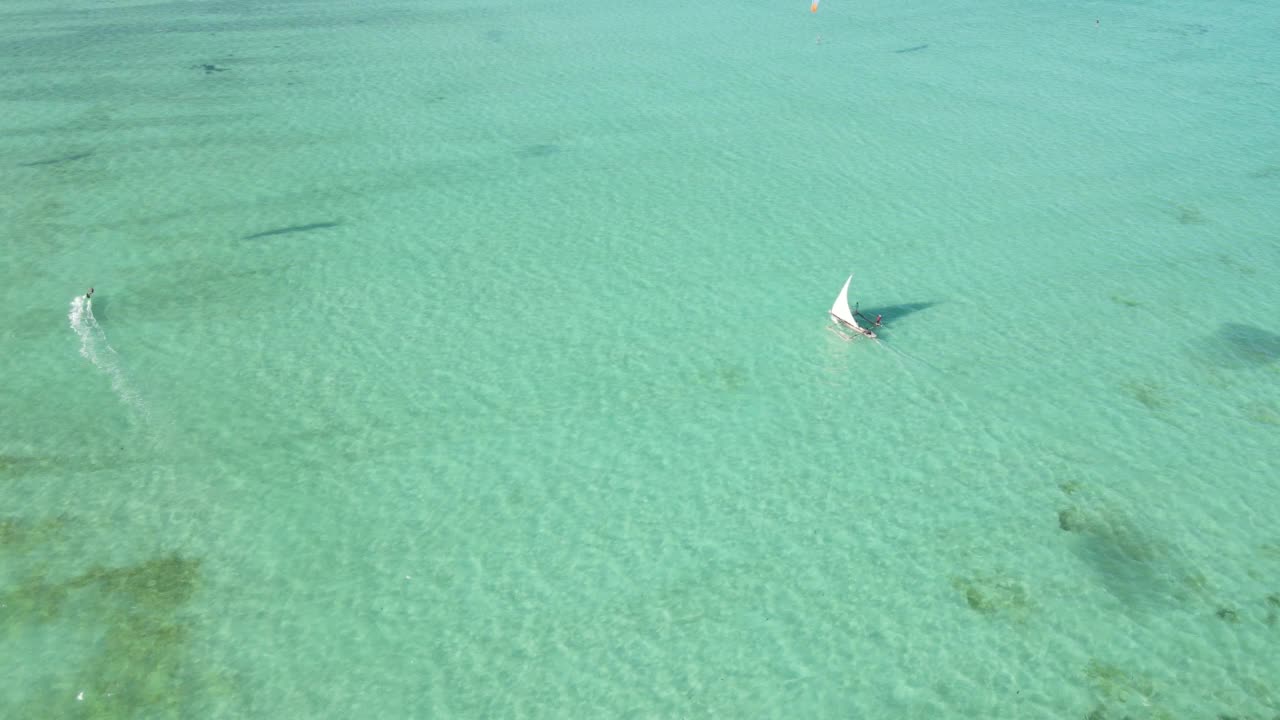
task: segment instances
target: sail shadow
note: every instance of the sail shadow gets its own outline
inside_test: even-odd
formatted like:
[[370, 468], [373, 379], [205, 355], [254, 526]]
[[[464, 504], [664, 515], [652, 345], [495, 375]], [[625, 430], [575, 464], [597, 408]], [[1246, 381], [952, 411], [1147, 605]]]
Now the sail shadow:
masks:
[[907, 303], [884, 306], [871, 306], [858, 309], [862, 314], [873, 318], [878, 315], [883, 315], [883, 320], [886, 326], [891, 323], [902, 319], [910, 315], [930, 308], [938, 304], [937, 302], [919, 302], [917, 303]]
[[39, 167], [44, 166], [57, 165], [91, 157], [93, 152], [83, 152], [81, 153], [70, 154], [59, 157], [28, 162], [18, 164], [19, 167]]
[[339, 221], [325, 221], [299, 225], [280, 227], [242, 236], [242, 240], [250, 240], [282, 235], [307, 232], [315, 230], [326, 229], [337, 227], [341, 224]]
[[558, 154], [562, 151], [561, 145], [552, 143], [529, 144], [517, 151], [516, 155], [521, 158], [543, 158]]
[[1169, 569], [1163, 566], [1162, 559], [1153, 550], [1142, 545], [1145, 537], [1115, 537], [1104, 533], [1085, 535], [1075, 552], [1088, 565], [1101, 587], [1131, 610], [1150, 611], [1164, 607], [1177, 597], [1177, 589], [1171, 582]]
[[1224, 323], [1215, 334], [1215, 339], [1231, 354], [1233, 362], [1228, 364], [1268, 365], [1280, 359], [1280, 335], [1255, 326], [1238, 323]]

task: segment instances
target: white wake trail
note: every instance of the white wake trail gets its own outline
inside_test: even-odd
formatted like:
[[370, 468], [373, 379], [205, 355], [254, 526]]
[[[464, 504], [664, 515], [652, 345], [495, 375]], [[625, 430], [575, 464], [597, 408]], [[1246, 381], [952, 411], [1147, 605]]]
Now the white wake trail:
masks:
[[92, 312], [92, 300], [84, 296], [78, 296], [71, 301], [68, 317], [70, 326], [80, 339], [80, 354], [106, 375], [109, 379], [113, 390], [122, 402], [141, 414], [146, 419], [149, 415], [148, 409], [142, 398], [130, 385], [121, 366], [118, 353], [112, 348]]

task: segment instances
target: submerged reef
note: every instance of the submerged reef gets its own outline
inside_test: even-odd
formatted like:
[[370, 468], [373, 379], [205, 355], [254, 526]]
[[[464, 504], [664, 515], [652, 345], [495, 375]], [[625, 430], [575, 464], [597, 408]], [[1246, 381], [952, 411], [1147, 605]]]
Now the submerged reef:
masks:
[[[1145, 718], [1173, 719], [1171, 715], [1157, 704], [1159, 688], [1151, 678], [1139, 672], [1104, 663], [1095, 658], [1090, 660], [1084, 671], [1085, 678], [1093, 689], [1098, 704], [1087, 717], [1097, 720], [1113, 718], [1119, 720]], [[1108, 710], [1115, 709], [1115, 715]]]
[[201, 560], [169, 551], [125, 565], [92, 565], [67, 577], [68, 554], [59, 550], [72, 544], [79, 520], [61, 516], [45, 519], [7, 518], [0, 522], [0, 563], [16, 569], [0, 593], [0, 637], [49, 632], [54, 639], [73, 626], [97, 639], [78, 660], [58, 669], [43, 669], [13, 707], [7, 708], [10, 717], [91, 717], [103, 720], [134, 718], [180, 718], [197, 716], [196, 708], [230, 707], [240, 694], [234, 674], [193, 656], [192, 647], [199, 625], [186, 611], [201, 585]]
[[744, 389], [748, 383], [748, 374], [746, 369], [739, 365], [731, 363], [719, 363], [713, 368], [700, 371], [697, 375], [698, 383], [713, 390], [723, 391], [733, 393]]
[[35, 520], [13, 517], [0, 517], [0, 551], [9, 552], [28, 549], [34, 546], [45, 544], [60, 534], [68, 521], [67, 516], [63, 515], [57, 517]]
[[1011, 578], [995, 576], [980, 576], [978, 577], [956, 577], [952, 579], [952, 586], [963, 595], [969, 608], [984, 615], [994, 615], [1000, 613], [1011, 613], [1018, 616], [1025, 614], [1031, 604], [1029, 591], [1023, 582]]
[[[31, 473], [45, 472], [57, 468], [52, 458], [15, 455], [8, 455], [0, 454], [0, 480], [19, 477]], [[0, 522], [9, 522], [8, 518]]]
[[1193, 205], [1177, 205], [1173, 213], [1180, 225], [1197, 225], [1206, 223], [1206, 219], [1202, 211], [1197, 207]]
[[1058, 522], [1060, 529], [1064, 531], [1073, 532], [1081, 528], [1082, 524], [1078, 511], [1074, 508], [1065, 508], [1058, 511]]
[[1135, 381], [1126, 383], [1121, 387], [1126, 393], [1149, 410], [1161, 410], [1170, 406], [1170, 401], [1163, 386], [1153, 382], [1144, 382]]
[[1259, 423], [1269, 425], [1280, 426], [1280, 408], [1271, 403], [1263, 401], [1256, 401], [1244, 405], [1242, 409], [1249, 420]]

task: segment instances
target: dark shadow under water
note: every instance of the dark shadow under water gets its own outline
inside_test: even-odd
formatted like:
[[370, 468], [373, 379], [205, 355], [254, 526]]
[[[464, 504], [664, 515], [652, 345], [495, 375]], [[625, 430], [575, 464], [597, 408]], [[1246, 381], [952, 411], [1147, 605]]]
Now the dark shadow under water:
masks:
[[305, 232], [336, 227], [341, 223], [334, 221], [327, 221], [314, 223], [276, 228], [248, 235], [241, 237], [245, 240], [249, 240], [281, 235]]
[[552, 156], [560, 153], [562, 149], [559, 145], [552, 143], [529, 144], [516, 152], [517, 156], [523, 158], [540, 158]]
[[92, 156], [93, 152], [82, 152], [49, 159], [27, 162], [18, 164], [19, 167], [35, 167], [55, 165], [74, 161], [87, 158]]
[[884, 306], [874, 306], [863, 309], [856, 306], [856, 311], [873, 319], [878, 315], [883, 315], [883, 324], [887, 327], [892, 323], [901, 320], [917, 312], [926, 310], [938, 304], [934, 302], [919, 302], [915, 303], [907, 303]]
[[1256, 365], [1264, 365], [1272, 363], [1280, 359], [1280, 335], [1255, 326], [1238, 323], [1224, 323], [1218, 330], [1214, 337], [1232, 356], [1236, 362], [1230, 364], [1246, 363]]

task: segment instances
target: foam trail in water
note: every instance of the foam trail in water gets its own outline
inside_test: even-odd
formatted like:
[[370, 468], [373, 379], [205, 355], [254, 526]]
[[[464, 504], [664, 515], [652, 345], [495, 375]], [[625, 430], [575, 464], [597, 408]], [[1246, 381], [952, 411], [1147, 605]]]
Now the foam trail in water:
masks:
[[147, 408], [141, 397], [128, 383], [119, 362], [119, 355], [108, 343], [105, 334], [93, 316], [91, 299], [84, 296], [77, 296], [71, 303], [68, 316], [70, 326], [80, 339], [80, 354], [109, 377], [113, 390], [121, 400], [144, 417], [148, 416]]

